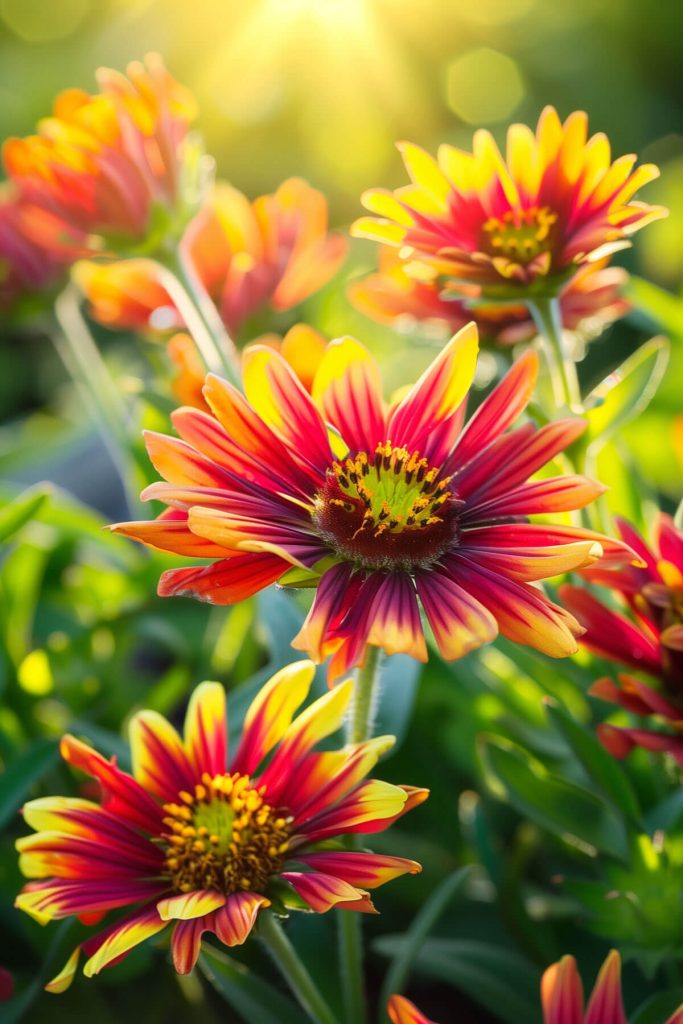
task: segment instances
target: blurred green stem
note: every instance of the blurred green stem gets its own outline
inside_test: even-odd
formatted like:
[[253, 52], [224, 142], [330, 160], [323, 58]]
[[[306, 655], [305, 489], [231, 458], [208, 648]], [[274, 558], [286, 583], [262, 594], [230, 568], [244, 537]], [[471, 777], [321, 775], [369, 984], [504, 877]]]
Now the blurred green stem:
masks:
[[196, 345], [202, 359], [209, 371], [224, 376], [236, 387], [241, 387], [238, 354], [234, 344], [227, 332], [216, 308], [207, 293], [188, 257], [179, 246], [157, 256], [157, 262], [162, 271], [161, 282], [168, 293]]
[[130, 514], [140, 513], [139, 491], [144, 484], [144, 476], [136, 461], [131, 438], [126, 426], [129, 413], [92, 336], [81, 311], [80, 295], [74, 284], [68, 284], [55, 301], [55, 315], [59, 330], [52, 336], [59, 356], [95, 419], [100, 435], [117, 468], [125, 494]]
[[[363, 965], [362, 938], [362, 920], [360, 914], [352, 911], [338, 911], [340, 962], [346, 1024], [363, 1024], [367, 1019]], [[350, 716], [346, 725], [346, 736], [348, 744], [359, 744], [370, 738], [373, 730], [373, 719], [382, 662], [382, 652], [380, 648], [368, 645], [364, 667], [357, 670]]]
[[303, 1008], [315, 1024], [337, 1024], [335, 1015], [327, 1004], [311, 976], [292, 945], [274, 914], [266, 912], [259, 916], [259, 936], [271, 955], [282, 975]]
[[565, 350], [559, 297], [527, 300], [527, 305], [542, 339], [552, 385], [555, 402], [559, 408], [567, 406], [578, 411], [581, 407], [581, 395], [575, 363]]

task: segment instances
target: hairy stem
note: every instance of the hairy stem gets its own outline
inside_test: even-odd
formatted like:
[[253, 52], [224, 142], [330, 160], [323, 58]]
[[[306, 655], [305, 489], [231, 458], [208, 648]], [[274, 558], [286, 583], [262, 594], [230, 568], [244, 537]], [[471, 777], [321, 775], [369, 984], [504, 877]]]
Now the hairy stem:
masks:
[[576, 410], [581, 408], [581, 395], [575, 363], [566, 351], [564, 346], [559, 299], [555, 298], [539, 298], [527, 301], [527, 305], [542, 339], [552, 385], [555, 402], [560, 408], [566, 406]]
[[285, 980], [305, 1011], [316, 1024], [337, 1024], [335, 1016], [323, 997], [274, 914], [266, 912], [259, 917], [259, 935]]

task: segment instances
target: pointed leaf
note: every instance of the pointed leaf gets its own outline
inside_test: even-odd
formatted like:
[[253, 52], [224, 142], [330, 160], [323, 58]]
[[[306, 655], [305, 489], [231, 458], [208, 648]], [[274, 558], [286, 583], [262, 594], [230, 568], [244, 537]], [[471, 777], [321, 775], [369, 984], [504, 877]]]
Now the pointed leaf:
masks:
[[199, 968], [215, 989], [237, 1013], [247, 1021], [257, 1021], [261, 1024], [306, 1024], [307, 1018], [292, 1002], [271, 985], [237, 960], [231, 958], [204, 942], [198, 963]]
[[668, 341], [662, 337], [656, 337], [647, 342], [627, 359], [621, 366], [601, 382], [587, 398], [585, 416], [589, 424], [584, 440], [593, 455], [616, 435], [625, 424], [643, 412], [653, 397], [664, 374], [668, 362], [670, 349]]

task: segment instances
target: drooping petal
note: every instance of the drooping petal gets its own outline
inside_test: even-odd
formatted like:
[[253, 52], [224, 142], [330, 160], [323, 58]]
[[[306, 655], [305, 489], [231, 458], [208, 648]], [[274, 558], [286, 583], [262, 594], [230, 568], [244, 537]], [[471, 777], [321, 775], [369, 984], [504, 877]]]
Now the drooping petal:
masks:
[[[315, 872], [304, 872], [284, 871], [280, 876], [288, 882], [314, 911], [318, 913], [323, 913], [338, 905], [351, 902], [365, 901], [368, 894], [345, 881], [332, 875]], [[372, 913], [372, 904], [368, 908]]]
[[275, 582], [289, 567], [289, 563], [270, 553], [248, 553], [215, 562], [211, 565], [169, 570], [162, 574], [157, 591], [160, 596], [186, 596], [213, 604], [226, 605], [236, 603], [249, 597]]
[[232, 765], [233, 770], [246, 774], [252, 774], [266, 756], [282, 738], [290, 726], [296, 712], [307, 696], [315, 673], [315, 667], [312, 662], [304, 660], [285, 667], [276, 673], [261, 689], [251, 704], [244, 719], [240, 744]]
[[131, 914], [84, 944], [87, 953], [95, 946], [83, 969], [85, 976], [91, 977], [114, 961], [125, 955], [133, 948], [161, 931], [167, 926], [167, 922], [161, 919], [155, 907], [146, 907]]
[[270, 900], [261, 894], [246, 891], [230, 894], [227, 898], [223, 907], [215, 912], [213, 919], [216, 934], [222, 943], [230, 947], [243, 944], [248, 937], [256, 921], [259, 910], [270, 906]]
[[552, 602], [538, 589], [528, 584], [516, 582], [476, 564], [459, 553], [449, 558], [448, 563], [454, 578], [492, 613], [503, 635], [516, 642], [530, 646], [552, 657], [564, 657], [578, 650], [575, 637], [582, 634], [582, 629], [573, 617]]
[[157, 902], [157, 911], [162, 921], [177, 920], [190, 920], [202, 917], [223, 906], [226, 901], [226, 894], [212, 890], [197, 890], [167, 897]]
[[457, 583], [447, 568], [437, 565], [431, 570], [424, 570], [415, 575], [417, 590], [440, 653], [446, 660], [453, 660], [495, 639], [498, 633], [498, 625], [494, 616], [483, 604]]

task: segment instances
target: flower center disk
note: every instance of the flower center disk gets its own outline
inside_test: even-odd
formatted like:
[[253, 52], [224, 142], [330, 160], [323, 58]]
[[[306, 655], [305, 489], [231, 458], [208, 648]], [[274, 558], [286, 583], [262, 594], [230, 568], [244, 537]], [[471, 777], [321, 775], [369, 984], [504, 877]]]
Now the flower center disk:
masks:
[[450, 477], [441, 477], [440, 469], [433, 467], [416, 451], [410, 452], [404, 447], [396, 447], [388, 441], [379, 444], [372, 455], [360, 450], [335, 463], [328, 472], [326, 481], [315, 500], [313, 519], [320, 534], [339, 555], [370, 568], [409, 568], [434, 562], [457, 537], [456, 512], [461, 503], [449, 488]]
[[291, 819], [264, 802], [264, 787], [255, 788], [248, 776], [238, 774], [210, 776], [205, 773], [193, 793], [180, 791], [177, 802], [165, 804], [163, 821], [170, 831], [162, 836], [166, 852], [165, 871], [176, 892], [213, 889], [227, 894], [245, 890], [263, 892], [270, 876], [281, 870], [291, 832]]
[[491, 217], [484, 223], [483, 227], [489, 247], [495, 255], [505, 256], [514, 261], [524, 264], [528, 263], [542, 252], [550, 250], [552, 242], [551, 236], [553, 228], [558, 218], [548, 207], [533, 207], [525, 210], [508, 210], [501, 218]]

